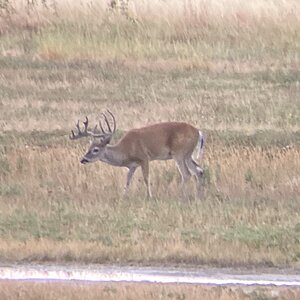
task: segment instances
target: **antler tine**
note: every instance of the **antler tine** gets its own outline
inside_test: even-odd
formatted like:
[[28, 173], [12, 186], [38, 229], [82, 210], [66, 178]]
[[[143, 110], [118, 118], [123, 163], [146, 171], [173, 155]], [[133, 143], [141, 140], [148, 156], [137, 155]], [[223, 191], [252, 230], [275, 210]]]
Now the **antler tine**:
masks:
[[78, 120], [76, 124], [76, 128], [77, 128], [79, 135], [81, 133], [80, 126], [80, 121]]
[[70, 133], [69, 138], [72, 139], [70, 140], [75, 139], [75, 135], [73, 130], [71, 130], [71, 135]]
[[105, 132], [102, 125], [101, 120], [99, 120], [99, 125], [101, 130], [104, 135], [105, 133]]
[[84, 128], [82, 131], [80, 128], [80, 123], [79, 119], [75, 125], [78, 131], [77, 135], [73, 130], [71, 130], [70, 139], [72, 139], [72, 140], [87, 136], [94, 136], [94, 133], [89, 131], [88, 130], [88, 123], [89, 121], [87, 115], [85, 121], [83, 121], [84, 127]]
[[111, 116], [113, 120], [113, 127], [114, 125], [113, 130], [113, 134], [115, 132], [116, 128], [116, 121], [114, 116], [107, 108], [107, 111]]
[[87, 133], [89, 133], [87, 131], [88, 127], [88, 123], [89, 121], [87, 116], [86, 115], [86, 119], [87, 120], [83, 121], [84, 127], [84, 132]]
[[103, 112], [102, 114], [104, 117], [104, 119], [108, 128], [109, 132], [112, 133], [111, 126], [110, 128], [109, 122], [105, 114]]

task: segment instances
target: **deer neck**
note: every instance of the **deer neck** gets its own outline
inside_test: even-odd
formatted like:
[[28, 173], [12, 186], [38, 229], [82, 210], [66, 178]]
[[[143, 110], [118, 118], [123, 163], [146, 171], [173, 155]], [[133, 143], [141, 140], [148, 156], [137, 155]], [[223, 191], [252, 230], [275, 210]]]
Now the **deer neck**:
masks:
[[120, 150], [118, 146], [119, 145], [107, 145], [100, 159], [101, 161], [109, 164], [115, 166], [124, 166], [124, 162], [126, 161], [126, 157], [125, 156]]

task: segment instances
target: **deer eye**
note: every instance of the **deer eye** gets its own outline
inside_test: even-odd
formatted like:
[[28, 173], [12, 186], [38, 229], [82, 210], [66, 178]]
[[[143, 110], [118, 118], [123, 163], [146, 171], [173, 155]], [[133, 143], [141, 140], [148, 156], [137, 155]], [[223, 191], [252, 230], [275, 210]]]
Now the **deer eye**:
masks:
[[92, 152], [94, 153], [92, 154], [95, 154], [99, 152], [99, 148], [94, 148]]

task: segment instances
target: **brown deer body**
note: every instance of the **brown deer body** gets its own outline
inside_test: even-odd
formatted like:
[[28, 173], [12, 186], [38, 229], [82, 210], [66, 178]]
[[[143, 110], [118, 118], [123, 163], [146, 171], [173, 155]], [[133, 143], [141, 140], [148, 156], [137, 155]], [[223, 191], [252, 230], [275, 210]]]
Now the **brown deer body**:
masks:
[[85, 136], [91, 136], [94, 138], [90, 147], [80, 162], [84, 164], [94, 162], [99, 160], [114, 166], [127, 167], [128, 169], [127, 179], [125, 187], [125, 192], [127, 192], [133, 175], [136, 169], [140, 166], [142, 170], [144, 180], [147, 187], [147, 195], [151, 197], [149, 177], [149, 162], [155, 160], [163, 160], [174, 159], [180, 171], [183, 185], [192, 174], [196, 176], [198, 191], [200, 191], [201, 179], [203, 174], [202, 170], [192, 157], [193, 152], [197, 149], [198, 155], [202, 152], [204, 143], [203, 134], [194, 127], [186, 123], [174, 122], [170, 122], [160, 123], [129, 131], [121, 138], [119, 142], [113, 145], [109, 144], [116, 128], [115, 117], [108, 111], [113, 119], [114, 127], [112, 131], [107, 118], [104, 114], [105, 121], [108, 128], [108, 133], [103, 128], [101, 122], [98, 122], [103, 133], [97, 134], [87, 130], [88, 124], [88, 118], [84, 123], [84, 131], [80, 131], [79, 122], [77, 124], [78, 133], [76, 136], [72, 130], [71, 139], [75, 139]]

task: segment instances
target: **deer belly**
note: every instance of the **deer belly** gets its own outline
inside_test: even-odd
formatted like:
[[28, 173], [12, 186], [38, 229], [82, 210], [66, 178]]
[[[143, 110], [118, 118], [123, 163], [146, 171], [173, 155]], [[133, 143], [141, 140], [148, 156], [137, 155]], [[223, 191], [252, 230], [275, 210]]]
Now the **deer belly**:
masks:
[[172, 154], [170, 150], [169, 149], [165, 149], [163, 150], [159, 153], [155, 155], [152, 156], [152, 160], [167, 160], [172, 159]]

